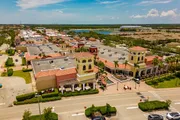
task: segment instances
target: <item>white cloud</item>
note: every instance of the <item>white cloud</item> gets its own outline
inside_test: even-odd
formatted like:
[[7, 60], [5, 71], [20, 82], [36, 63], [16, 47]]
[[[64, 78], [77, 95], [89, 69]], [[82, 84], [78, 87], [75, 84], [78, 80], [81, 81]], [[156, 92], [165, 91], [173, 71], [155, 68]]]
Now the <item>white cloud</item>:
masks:
[[133, 15], [129, 17], [132, 18], [138, 19], [143, 18], [147, 18], [152, 17], [150, 18], [155, 17], [169, 17], [173, 18], [178, 16], [180, 16], [176, 13], [177, 9], [174, 9], [166, 11], [159, 12], [157, 9], [152, 9], [145, 15], [141, 15], [137, 14], [139, 15]]
[[137, 4], [140, 5], [145, 5], [158, 4], [166, 4], [171, 2], [175, 0], [146, 0], [144, 1], [143, 1]]
[[46, 5], [59, 3], [67, 1], [68, 0], [17, 0], [16, 5], [22, 9], [28, 9], [35, 8]]
[[100, 4], [112, 4], [119, 3], [121, 1], [119, 0], [112, 0], [110, 1], [99, 1]]
[[149, 17], [155, 17], [159, 16], [159, 11], [156, 9], [151, 9], [146, 16]]
[[53, 11], [63, 14], [63, 11], [61, 10], [57, 10], [59, 9]]
[[160, 16], [161, 17], [175, 17], [179, 15], [176, 13], [176, 9], [172, 9], [174, 10], [162, 11], [162, 12]]
[[146, 18], [146, 15], [133, 15], [131, 16], [129, 17], [131, 18]]
[[148, 15], [141, 15], [137, 14], [139, 15], [133, 15], [129, 17], [131, 18], [143, 18], [154, 17], [158, 17], [159, 15], [159, 11], [156, 9], [152, 9], [146, 14]]

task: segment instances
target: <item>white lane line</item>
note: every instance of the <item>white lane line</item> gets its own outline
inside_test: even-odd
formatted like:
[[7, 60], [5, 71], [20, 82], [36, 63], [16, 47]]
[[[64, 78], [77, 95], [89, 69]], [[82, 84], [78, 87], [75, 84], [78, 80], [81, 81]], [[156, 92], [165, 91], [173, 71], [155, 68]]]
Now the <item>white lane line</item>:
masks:
[[180, 102], [176, 102], [178, 103], [173, 103], [177, 105], [178, 104], [180, 104]]
[[5, 105], [5, 103], [0, 103], [0, 107], [2, 105]]
[[130, 110], [133, 109], [137, 109], [139, 107], [137, 106], [133, 107], [127, 107], [126, 109]]
[[75, 114], [72, 114], [72, 116], [81, 116], [85, 114], [83, 113], [79, 113]]

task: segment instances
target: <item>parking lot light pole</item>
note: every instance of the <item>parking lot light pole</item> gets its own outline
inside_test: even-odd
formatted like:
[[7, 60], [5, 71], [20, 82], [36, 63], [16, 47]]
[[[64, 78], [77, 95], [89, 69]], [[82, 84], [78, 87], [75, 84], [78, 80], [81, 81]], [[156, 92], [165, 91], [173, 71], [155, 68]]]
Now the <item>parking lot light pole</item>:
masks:
[[39, 110], [40, 120], [41, 120], [41, 111], [40, 104], [40, 100], [39, 99], [41, 95], [40, 96], [37, 92], [35, 96], [36, 97], [38, 98], [38, 106]]

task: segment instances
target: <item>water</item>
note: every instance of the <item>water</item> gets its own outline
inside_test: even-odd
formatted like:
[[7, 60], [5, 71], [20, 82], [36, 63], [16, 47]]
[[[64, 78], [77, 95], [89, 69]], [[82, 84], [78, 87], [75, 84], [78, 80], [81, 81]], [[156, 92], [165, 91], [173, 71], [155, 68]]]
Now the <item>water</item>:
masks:
[[107, 84], [112, 84], [114, 82], [108, 79], [107, 80]]
[[73, 30], [74, 32], [79, 33], [84, 32], [88, 32], [93, 31], [100, 34], [108, 35], [112, 32], [111, 31], [101, 30]]

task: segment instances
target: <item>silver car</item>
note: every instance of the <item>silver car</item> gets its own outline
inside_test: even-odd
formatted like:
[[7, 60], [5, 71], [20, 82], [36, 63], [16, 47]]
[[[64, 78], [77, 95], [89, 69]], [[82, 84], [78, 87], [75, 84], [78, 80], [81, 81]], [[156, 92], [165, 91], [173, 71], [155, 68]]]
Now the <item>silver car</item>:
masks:
[[166, 114], [166, 118], [169, 120], [180, 120], [180, 113], [178, 112], [170, 112]]

